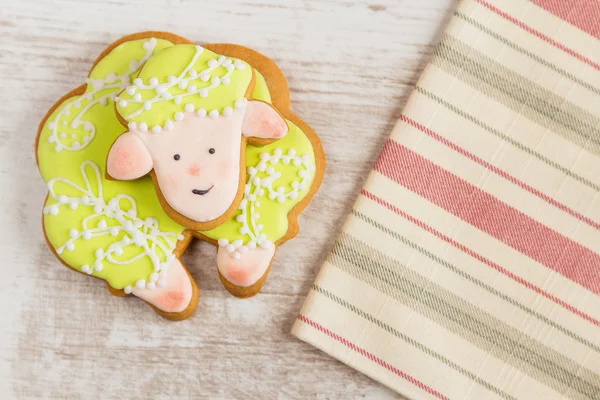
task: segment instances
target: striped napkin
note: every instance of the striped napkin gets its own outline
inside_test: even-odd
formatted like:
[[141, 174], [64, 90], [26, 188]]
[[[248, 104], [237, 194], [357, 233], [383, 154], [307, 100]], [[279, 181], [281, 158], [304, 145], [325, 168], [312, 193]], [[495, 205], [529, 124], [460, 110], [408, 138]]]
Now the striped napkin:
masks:
[[309, 294], [293, 329], [294, 335], [411, 399], [600, 399], [600, 0], [462, 0], [383, 150], [342, 231]]

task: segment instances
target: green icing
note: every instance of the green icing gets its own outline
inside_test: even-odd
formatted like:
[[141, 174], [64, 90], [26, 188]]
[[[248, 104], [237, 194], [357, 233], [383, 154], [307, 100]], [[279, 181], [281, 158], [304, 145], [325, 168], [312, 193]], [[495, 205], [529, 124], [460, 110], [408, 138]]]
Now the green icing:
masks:
[[[171, 67], [163, 55], [175, 47], [166, 41], [151, 39], [126, 42], [115, 48], [97, 64], [91, 73], [85, 94], [65, 99], [50, 116], [41, 131], [37, 153], [41, 174], [52, 190], [47, 200], [44, 215], [45, 232], [50, 243], [65, 263], [78, 270], [89, 268], [92, 275], [106, 280], [113, 288], [122, 289], [140, 279], [147, 280], [167, 259], [185, 228], [172, 221], [164, 212], [159, 204], [150, 176], [132, 181], [114, 181], [105, 179], [106, 157], [111, 146], [118, 136], [125, 131], [114, 112], [113, 97], [130, 84], [146, 55], [159, 53], [160, 57], [153, 55], [148, 62], [154, 71], [160, 64], [169, 73], [178, 67]], [[314, 177], [314, 154], [310, 141], [298, 127], [288, 121], [289, 132], [284, 138], [263, 147], [247, 146], [246, 165], [251, 168], [260, 164], [262, 153], [268, 153], [271, 174], [281, 173], [273, 181], [271, 187], [287, 193], [294, 191], [293, 182], [305, 181], [306, 186], [298, 189], [295, 198], [287, 198], [281, 204], [277, 200], [277, 193], [270, 199], [268, 189], [251, 201], [246, 200], [235, 216], [214, 230], [200, 232], [212, 239], [227, 238], [230, 242], [239, 238], [246, 243], [252, 238], [248, 233], [239, 233], [243, 223], [237, 220], [244, 210], [251, 233], [263, 235], [269, 240], [275, 242], [285, 235], [288, 228], [287, 213], [306, 196]], [[264, 78], [255, 70], [256, 80], [253, 97], [270, 103], [270, 94]], [[283, 161], [291, 148], [297, 156], [304, 156], [302, 164], [294, 165], [293, 156], [286, 165]], [[232, 81], [221, 95], [212, 98], [230, 98], [235, 86]], [[131, 223], [139, 234], [127, 233], [119, 228]], [[263, 225], [263, 229], [253, 229], [251, 214], [259, 214], [254, 223]], [[268, 178], [269, 170], [255, 172], [255, 178]], [[308, 167], [311, 171], [306, 178], [299, 177], [298, 172]], [[251, 183], [248, 187], [253, 194], [258, 189]], [[82, 234], [87, 231], [92, 237], [87, 240]], [[89, 205], [83, 204], [84, 197], [89, 197]], [[205, 50], [202, 54], [219, 57]], [[94, 203], [105, 206], [94, 210]], [[127, 245], [122, 242], [126, 236], [130, 239]], [[95, 268], [99, 259], [102, 268]]]
[[266, 102], [271, 103], [271, 96], [267, 85], [265, 79], [261, 73], [254, 68], [255, 80], [255, 85], [252, 96], [255, 99], [261, 100]]
[[[106, 156], [111, 145], [124, 130], [115, 114], [111, 95], [117, 94], [124, 86], [106, 83], [107, 89], [95, 90], [93, 84], [89, 84], [85, 94], [93, 93], [90, 99], [85, 96], [75, 96], [64, 101], [47, 120], [41, 132], [38, 149], [39, 166], [43, 179], [47, 182], [54, 178], [63, 178], [88, 191], [80, 167], [89, 160], [99, 168], [103, 200], [107, 203], [118, 195], [127, 195], [136, 199], [136, 218], [123, 217], [133, 223], [150, 217], [155, 218], [159, 229], [173, 245], [177, 242], [177, 237], [185, 229], [172, 221], [162, 210], [155, 193], [150, 177], [128, 182], [112, 181], [104, 179]], [[96, 215], [93, 206], [79, 205], [75, 211], [71, 209], [69, 204], [74, 198], [78, 201], [86, 194], [61, 181], [56, 181], [53, 186], [57, 198], [49, 196], [46, 203], [46, 212], [54, 205], [59, 211], [57, 215], [44, 214], [44, 223], [47, 239], [56, 250], [69, 242], [72, 228], [82, 233], [85, 218], [88, 229], [96, 233], [104, 232], [103, 236], [93, 237], [87, 241], [82, 237], [73, 241], [74, 248], [71, 252], [65, 248], [59, 256], [67, 264], [78, 270], [86, 264], [93, 269], [97, 249], [107, 251], [126, 235], [122, 230], [115, 237], [109, 233], [110, 228], [122, 225], [113, 217]], [[155, 271], [151, 256], [143, 256], [123, 266], [103, 259], [101, 271], [93, 270], [93, 275], [104, 279], [114, 288], [121, 289], [139, 279], [146, 279]], [[108, 54], [94, 69], [90, 75], [95, 79], [106, 78], [110, 71], [115, 71], [119, 74], [129, 72], [129, 62], [139, 60], [146, 54], [142, 46], [145, 39], [122, 44]], [[123, 262], [146, 252], [142, 247], [132, 244], [123, 248], [123, 254], [113, 257], [116, 262]], [[89, 180], [93, 195], [98, 196], [98, 183], [94, 169], [90, 164], [85, 170]], [[153, 253], [157, 262], [165, 262], [166, 256], [156, 243]], [[125, 198], [119, 201], [120, 208], [126, 213], [133, 205]], [[168, 46], [169, 42], [159, 40], [156, 44], [156, 50]], [[80, 125], [71, 127], [79, 112], [88, 108], [79, 118]], [[67, 204], [58, 206], [59, 195], [67, 196]], [[68, 151], [74, 142], [80, 142], [81, 150]], [[85, 147], [83, 137], [92, 133], [96, 132]], [[106, 222], [106, 229], [99, 229], [98, 225], [102, 219]], [[159, 242], [168, 249], [168, 243], [160, 237]], [[50, 127], [51, 123], [56, 127], [56, 138]], [[108, 96], [106, 103], [97, 100]], [[140, 227], [140, 231], [147, 232], [148, 227]], [[67, 116], [61, 113], [66, 109], [70, 110]], [[147, 245], [151, 251], [152, 242], [148, 241]], [[52, 144], [48, 141], [50, 137], [55, 137]], [[62, 132], [66, 134], [65, 138], [60, 137]]]
[[[119, 96], [118, 112], [127, 122], [146, 123], [149, 128], [156, 126], [164, 127], [166, 122], [175, 120], [175, 113], [186, 111], [186, 106], [193, 106], [193, 110], [203, 109], [208, 112], [215, 110], [222, 112], [225, 107], [233, 108], [235, 101], [244, 97], [252, 78], [252, 70], [244, 61], [221, 56], [199, 46], [182, 44], [169, 47], [150, 59], [144, 66], [139, 76], [140, 81], [134, 81], [134, 87]], [[136, 101], [136, 94], [140, 97]]]

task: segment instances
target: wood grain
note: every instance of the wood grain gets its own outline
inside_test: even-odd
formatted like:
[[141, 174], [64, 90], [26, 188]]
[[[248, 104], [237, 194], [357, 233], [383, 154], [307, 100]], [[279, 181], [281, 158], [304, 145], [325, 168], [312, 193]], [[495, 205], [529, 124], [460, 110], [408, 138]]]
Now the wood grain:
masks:
[[[433, 50], [433, 46], [454, 5], [454, 0], [380, 0], [372, 2], [333, 0], [226, 0], [209, 2], [169, 0], [148, 2], [57, 0], [0, 0], [0, 225], [0, 268], [3, 283], [0, 292], [0, 399], [81, 398], [235, 398], [282, 399], [293, 398], [401, 398], [397, 394], [288, 334], [306, 293], [335, 238], [377, 154]], [[172, 323], [157, 316], [141, 301], [111, 297], [102, 283], [61, 267], [46, 247], [40, 227], [41, 209], [46, 190], [34, 164], [33, 143], [38, 121], [60, 95], [81, 84], [92, 61], [105, 46], [124, 34], [150, 29], [170, 31], [203, 42], [231, 42], [251, 47], [271, 57], [287, 75], [291, 91], [292, 111], [309, 123], [320, 136], [329, 162], [322, 188], [299, 219], [300, 235], [279, 250], [263, 292], [253, 299], [239, 300], [228, 294], [218, 280], [213, 246], [195, 242], [183, 258], [200, 287], [200, 301], [196, 315], [187, 321]]]

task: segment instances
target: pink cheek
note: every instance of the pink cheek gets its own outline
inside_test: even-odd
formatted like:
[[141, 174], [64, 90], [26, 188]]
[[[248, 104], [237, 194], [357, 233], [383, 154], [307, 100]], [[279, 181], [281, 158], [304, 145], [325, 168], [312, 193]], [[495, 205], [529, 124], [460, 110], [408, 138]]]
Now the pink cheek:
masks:
[[196, 164], [192, 164], [186, 169], [186, 173], [189, 175], [196, 177], [200, 175], [200, 167]]
[[168, 187], [172, 189], [176, 189], [179, 185], [179, 183], [177, 179], [173, 176], [171, 176], [167, 178], [167, 183]]
[[220, 179], [229, 179], [234, 171], [234, 167], [231, 161], [229, 160], [223, 160], [219, 163], [218, 168], [218, 175]]

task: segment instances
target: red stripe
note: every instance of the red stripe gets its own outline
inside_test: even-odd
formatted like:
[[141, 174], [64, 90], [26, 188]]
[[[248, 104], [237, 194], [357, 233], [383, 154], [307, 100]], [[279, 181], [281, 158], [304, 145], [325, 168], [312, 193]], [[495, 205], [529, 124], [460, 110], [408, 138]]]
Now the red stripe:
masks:
[[484, 0], [474, 0], [506, 19], [528, 32], [547, 42], [574, 57], [600, 71], [600, 64], [599, 64], [567, 47], [564, 45], [513, 17]]
[[539, 262], [597, 294], [600, 294], [600, 255], [537, 221], [526, 214], [512, 207], [423, 157], [412, 150], [392, 140], [388, 140], [376, 162], [375, 169], [390, 179], [416, 193], [447, 211], [533, 259]]
[[567, 310], [587, 321], [595, 325], [600, 327], [600, 321], [588, 315], [562, 300], [538, 287], [515, 274], [496, 263], [488, 259], [449, 237], [429, 226], [417, 219], [377, 196], [364, 189], [360, 193], [369, 199], [374, 201], [401, 216], [428, 232], [441, 239], [467, 254], [522, 285], [561, 306]]
[[296, 318], [330, 337], [354, 351], [369, 359], [377, 364], [399, 376], [416, 386], [439, 399], [448, 400], [450, 399], [413, 377], [386, 362], [380, 358], [373, 354], [354, 344], [343, 337], [333, 332], [307, 317], [301, 314]]
[[551, 13], [593, 36], [600, 39], [600, 2], [597, 0], [532, 0], [532, 2], [543, 8]]
[[559, 209], [582, 221], [600, 231], [600, 224], [578, 212], [559, 202], [549, 196], [529, 185], [521, 181], [504, 171], [490, 163], [471, 153], [428, 128], [405, 115], [402, 115], [398, 118], [464, 156], [477, 163], [514, 184], [526, 190]]

